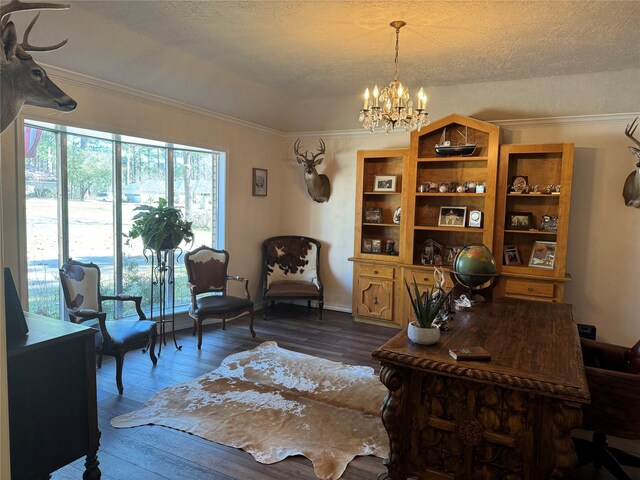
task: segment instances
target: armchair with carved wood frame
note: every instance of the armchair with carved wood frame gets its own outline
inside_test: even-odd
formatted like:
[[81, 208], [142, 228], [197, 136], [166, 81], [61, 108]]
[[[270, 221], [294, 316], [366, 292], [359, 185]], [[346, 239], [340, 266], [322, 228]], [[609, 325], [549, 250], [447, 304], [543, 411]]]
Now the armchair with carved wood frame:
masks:
[[307, 300], [307, 306], [310, 310], [312, 300], [318, 301], [319, 313], [319, 319], [322, 319], [324, 300], [323, 284], [320, 278], [320, 251], [321, 245], [318, 240], [303, 236], [278, 236], [265, 239], [262, 245], [263, 261], [263, 317], [267, 319], [267, 312], [270, 302], [273, 309], [276, 300]]
[[[121, 294], [117, 295], [102, 295], [100, 291], [100, 268], [94, 263], [83, 263], [69, 258], [59, 270], [59, 274], [63, 291], [67, 313], [72, 323], [78, 323], [98, 329], [95, 341], [98, 368], [102, 366], [102, 355], [114, 356], [116, 364], [116, 382], [119, 394], [123, 394], [122, 373], [125, 354], [131, 350], [148, 348], [152, 363], [156, 366], [157, 360], [154, 350], [157, 338], [156, 323], [147, 319], [141, 308], [142, 297]], [[103, 301], [134, 302], [139, 320], [122, 319], [106, 320], [107, 314], [103, 309]]]
[[[221, 319], [223, 331], [226, 327], [226, 319], [237, 317], [244, 313], [250, 313], [250, 322], [249, 327], [252, 338], [256, 335], [253, 327], [254, 315], [254, 305], [250, 298], [248, 287], [248, 279], [238, 276], [232, 276], [227, 274], [229, 259], [229, 253], [224, 250], [218, 250], [205, 246], [201, 246], [185, 254], [184, 258], [188, 279], [187, 284], [191, 294], [191, 302], [189, 313], [194, 323], [193, 335], [198, 334], [198, 349], [201, 349], [202, 341], [202, 322], [207, 319]], [[240, 282], [244, 287], [244, 298], [233, 296], [227, 294], [227, 284], [229, 280]], [[200, 296], [207, 293], [212, 295]]]

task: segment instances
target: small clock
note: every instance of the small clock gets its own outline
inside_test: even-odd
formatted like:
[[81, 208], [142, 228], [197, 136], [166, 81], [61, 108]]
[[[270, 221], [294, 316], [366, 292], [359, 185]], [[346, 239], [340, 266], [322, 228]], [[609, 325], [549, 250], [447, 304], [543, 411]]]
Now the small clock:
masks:
[[470, 227], [474, 227], [479, 228], [482, 226], [482, 212], [478, 210], [472, 210], [469, 214], [469, 222], [468, 226]]

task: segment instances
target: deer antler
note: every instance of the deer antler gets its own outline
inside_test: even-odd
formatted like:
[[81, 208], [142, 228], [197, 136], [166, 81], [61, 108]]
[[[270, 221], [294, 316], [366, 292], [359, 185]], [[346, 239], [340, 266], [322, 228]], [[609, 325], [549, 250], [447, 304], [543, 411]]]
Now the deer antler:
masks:
[[325, 153], [325, 145], [322, 139], [320, 139], [319, 147], [319, 151], [315, 154], [311, 154], [311, 158], [309, 158], [309, 152], [308, 150], [304, 152], [304, 156], [299, 150], [300, 146], [300, 139], [297, 139], [294, 145], [294, 153], [296, 154], [298, 163], [308, 165], [306, 166], [312, 167], [320, 164], [324, 160], [322, 159], [316, 161], [317, 157]]
[[55, 45], [47, 47], [39, 47], [33, 46], [28, 43], [28, 37], [34, 25], [40, 16], [39, 12], [35, 17], [29, 24], [24, 33], [22, 43], [19, 45], [26, 51], [52, 51], [60, 48], [67, 43], [68, 39], [65, 40]]
[[639, 146], [640, 146], [640, 141], [634, 138], [634, 134], [638, 126], [638, 120], [640, 117], [636, 117], [631, 124], [628, 124], [625, 130], [625, 135], [629, 138], [635, 143]]
[[19, 0], [13, 0], [7, 4], [0, 7], [0, 19], [4, 18], [5, 16], [17, 11], [40, 10], [63, 9], [68, 9], [70, 5], [66, 4], [61, 4], [44, 2], [34, 3], [26, 3]]

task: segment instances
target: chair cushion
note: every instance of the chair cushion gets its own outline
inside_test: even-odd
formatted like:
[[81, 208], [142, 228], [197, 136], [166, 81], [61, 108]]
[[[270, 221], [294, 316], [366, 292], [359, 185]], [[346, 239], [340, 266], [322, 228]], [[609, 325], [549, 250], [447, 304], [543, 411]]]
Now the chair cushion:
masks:
[[251, 300], [225, 295], [211, 295], [197, 298], [197, 309], [191, 311], [192, 314], [196, 316], [212, 316], [219, 315], [224, 316], [231, 313], [247, 309], [253, 309], [254, 304]]
[[[106, 322], [106, 327], [112, 339], [112, 344], [108, 347], [111, 349], [119, 349], [123, 347], [126, 350], [128, 346], [134, 346], [143, 344], [149, 339], [152, 329], [156, 328], [156, 322], [148, 320], [113, 320]], [[101, 349], [103, 344], [103, 337], [99, 327], [99, 321], [94, 321], [86, 322], [82, 325], [94, 327], [99, 330], [95, 337], [95, 341], [96, 349]]]
[[303, 281], [279, 281], [271, 283], [266, 293], [266, 296], [281, 297], [305, 297], [318, 296], [320, 295], [320, 291], [314, 283]]

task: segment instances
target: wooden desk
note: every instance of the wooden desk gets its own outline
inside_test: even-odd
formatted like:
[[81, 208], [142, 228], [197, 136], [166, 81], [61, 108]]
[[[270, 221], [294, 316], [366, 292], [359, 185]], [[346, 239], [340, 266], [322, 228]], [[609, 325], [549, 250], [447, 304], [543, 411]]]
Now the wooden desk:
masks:
[[[382, 410], [382, 418], [390, 439], [390, 457], [386, 460], [388, 471], [379, 479], [403, 480], [411, 476], [421, 479], [442, 479], [501, 478], [535, 480], [567, 477], [577, 462], [569, 432], [581, 424], [581, 404], [590, 402], [572, 305], [502, 299], [455, 313], [452, 329], [442, 333], [439, 344], [419, 347], [408, 340], [405, 329], [372, 354], [383, 366], [380, 377], [390, 391]], [[455, 361], [448, 353], [449, 348], [474, 345], [484, 346], [493, 355], [490, 362]]]
[[99, 436], [97, 412], [94, 329], [33, 314], [25, 313], [29, 331], [28, 335], [7, 345], [11, 475], [14, 480], [26, 480], [48, 478], [50, 473], [73, 461], [86, 455], [84, 479], [98, 480], [101, 475], [98, 465], [97, 455]]

